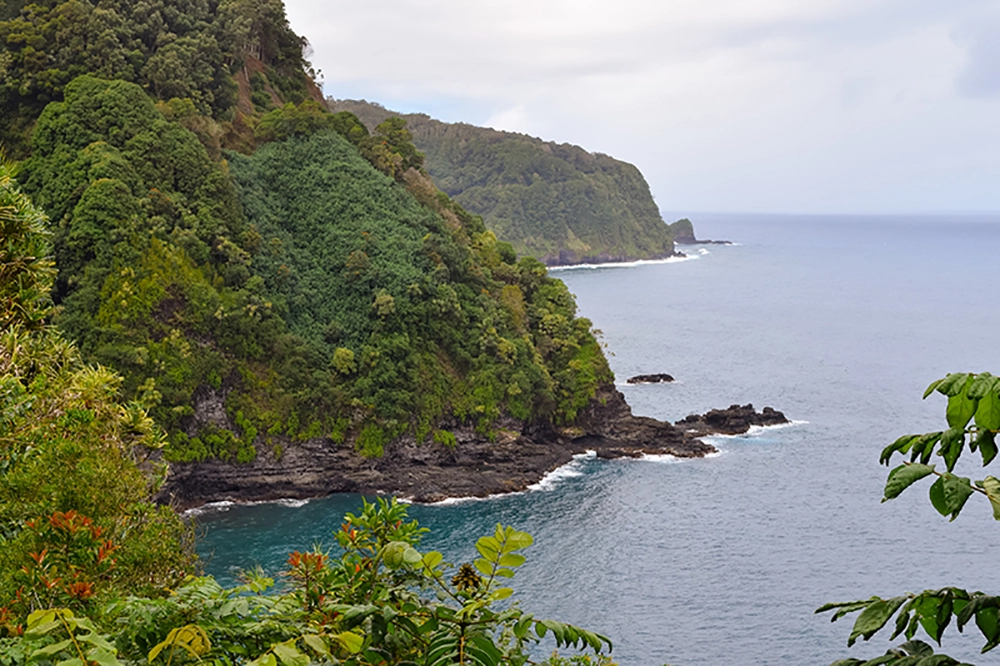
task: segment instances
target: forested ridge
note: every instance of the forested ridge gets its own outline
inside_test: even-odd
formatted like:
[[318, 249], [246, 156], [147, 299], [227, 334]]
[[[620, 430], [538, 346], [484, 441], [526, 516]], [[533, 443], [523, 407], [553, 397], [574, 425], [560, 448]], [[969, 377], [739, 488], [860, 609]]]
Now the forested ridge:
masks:
[[[520, 134], [458, 123], [443, 123], [423, 114], [403, 114], [417, 146], [425, 155], [426, 168], [436, 185], [466, 209], [482, 216], [488, 228], [495, 232], [500, 239], [511, 243], [519, 254], [530, 254], [550, 265], [600, 261], [664, 258], [675, 253], [670, 228], [663, 220], [643, 176], [635, 166], [601, 154], [592, 154], [577, 146], [550, 142]], [[371, 127], [396, 114], [373, 102], [329, 99], [331, 109], [351, 112]]]
[[572, 296], [536, 260], [521, 259], [473, 216], [431, 185], [404, 121], [392, 118], [370, 131], [350, 113], [331, 114], [316, 100], [303, 40], [290, 31], [280, 2], [124, 2], [110, 5], [73, 1], [4, 6], [0, 32], [3, 43], [4, 142], [12, 155], [22, 156], [18, 178], [26, 192], [48, 215], [57, 275], [54, 283], [55, 323], [77, 343], [83, 358], [122, 373], [121, 395], [145, 407], [166, 435], [168, 460], [250, 460], [262, 453], [275, 456], [298, 439], [324, 437], [374, 456], [400, 434], [451, 443], [450, 424], [474, 426], [486, 437], [499, 417], [568, 424], [611, 374], [587, 321], [576, 317]]

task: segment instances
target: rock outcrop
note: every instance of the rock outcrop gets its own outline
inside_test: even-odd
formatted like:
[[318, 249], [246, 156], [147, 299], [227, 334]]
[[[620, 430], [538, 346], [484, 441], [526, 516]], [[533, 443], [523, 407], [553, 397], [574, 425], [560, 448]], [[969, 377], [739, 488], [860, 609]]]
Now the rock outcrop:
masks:
[[183, 509], [212, 501], [253, 501], [324, 496], [336, 492], [393, 493], [421, 502], [438, 501], [450, 497], [479, 496], [520, 491], [543, 478], [544, 474], [571, 461], [573, 455], [592, 449], [603, 458], [665, 453], [681, 457], [701, 457], [716, 450], [667, 422], [633, 415], [622, 394], [610, 385], [604, 385], [572, 427], [562, 428], [525, 424], [511, 420], [500, 422], [493, 442], [466, 426], [451, 427], [457, 441], [453, 447], [429, 441], [418, 444], [412, 437], [402, 437], [387, 446], [381, 459], [362, 458], [351, 447], [320, 438], [285, 445], [279, 458], [262, 450], [252, 463], [238, 464], [216, 461], [172, 464], [168, 479], [158, 499]]
[[757, 412], [751, 403], [743, 406], [733, 405], [723, 410], [711, 410], [702, 415], [690, 415], [676, 422], [676, 426], [689, 436], [698, 437], [716, 434], [723, 434], [732, 435], [746, 433], [751, 426], [765, 426], [789, 423], [789, 419], [781, 412], [765, 406], [761, 412]]
[[665, 373], [656, 373], [654, 374], [643, 374], [634, 376], [627, 379], [625, 383], [632, 384], [665, 383], [673, 382], [674, 378], [670, 375]]
[[680, 245], [710, 244], [727, 245], [732, 245], [731, 241], [723, 240], [705, 240], [696, 238], [693, 226], [689, 219], [683, 218], [669, 225], [675, 244]]

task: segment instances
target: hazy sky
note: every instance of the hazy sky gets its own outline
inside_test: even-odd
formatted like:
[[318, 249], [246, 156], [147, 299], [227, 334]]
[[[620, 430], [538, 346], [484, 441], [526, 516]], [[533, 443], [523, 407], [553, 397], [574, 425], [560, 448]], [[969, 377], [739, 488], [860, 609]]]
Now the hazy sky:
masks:
[[521, 132], [607, 154], [636, 164], [644, 173], [662, 210], [676, 211], [846, 213], [1000, 211], [1000, 0], [602, 0], [386, 0], [371, 2], [332, 0], [285, 0], [293, 29], [310, 39], [327, 96], [375, 100], [392, 109]]

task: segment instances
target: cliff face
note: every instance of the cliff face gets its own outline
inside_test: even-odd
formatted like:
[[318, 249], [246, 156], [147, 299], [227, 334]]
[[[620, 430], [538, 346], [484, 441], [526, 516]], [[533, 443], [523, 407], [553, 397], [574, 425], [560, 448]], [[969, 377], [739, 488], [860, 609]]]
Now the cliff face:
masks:
[[[540, 480], [545, 473], [571, 461], [573, 455], [592, 450], [607, 458], [648, 454], [669, 454], [681, 457], [701, 457], [716, 450], [666, 422], [633, 416], [621, 393], [606, 383], [572, 426], [559, 429], [504, 418], [492, 442], [472, 428], [455, 423], [450, 425], [456, 439], [454, 446], [433, 442], [418, 443], [411, 437], [401, 437], [388, 445], [382, 458], [368, 459], [356, 454], [350, 446], [339, 446], [328, 439], [316, 438], [263, 452], [252, 462], [238, 466], [218, 461], [173, 464], [166, 484], [158, 499], [185, 508], [213, 501], [253, 501], [324, 496], [335, 492], [392, 493], [423, 502], [434, 502], [450, 497], [481, 496], [519, 491]], [[210, 419], [211, 399], [198, 408], [207, 412], [197, 417]]]
[[[633, 165], [568, 144], [558, 144], [520, 134], [434, 120], [423, 114], [403, 114], [417, 147], [426, 155], [425, 165], [436, 185], [468, 210], [482, 216], [486, 224], [502, 240], [510, 242], [519, 254], [530, 254], [550, 265], [660, 258], [674, 255], [673, 239], [656, 206], [642, 174]], [[370, 127], [396, 114], [378, 105], [362, 101], [327, 100], [332, 111], [351, 111]]]

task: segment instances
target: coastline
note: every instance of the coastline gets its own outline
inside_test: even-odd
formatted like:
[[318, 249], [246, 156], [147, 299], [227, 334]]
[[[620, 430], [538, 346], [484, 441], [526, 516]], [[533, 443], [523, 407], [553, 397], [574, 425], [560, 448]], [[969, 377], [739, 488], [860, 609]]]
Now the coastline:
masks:
[[323, 438], [287, 444], [280, 459], [262, 451], [251, 463], [237, 464], [214, 460], [197, 463], [174, 463], [156, 500], [184, 513], [216, 502], [298, 502], [338, 493], [391, 494], [424, 504], [480, 498], [526, 492], [578, 456], [591, 455], [604, 459], [627, 458], [675, 459], [700, 458], [719, 453], [716, 447], [672, 424], [647, 417], [634, 417], [622, 394], [610, 384], [603, 387], [571, 427], [558, 429], [548, 425], [531, 425], [507, 419], [500, 422], [492, 441], [464, 426], [452, 425], [458, 445], [451, 447], [432, 442], [417, 443], [412, 437], [403, 437], [389, 444], [379, 459], [363, 458], [350, 447], [339, 446]]

